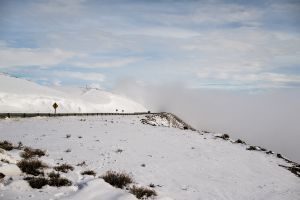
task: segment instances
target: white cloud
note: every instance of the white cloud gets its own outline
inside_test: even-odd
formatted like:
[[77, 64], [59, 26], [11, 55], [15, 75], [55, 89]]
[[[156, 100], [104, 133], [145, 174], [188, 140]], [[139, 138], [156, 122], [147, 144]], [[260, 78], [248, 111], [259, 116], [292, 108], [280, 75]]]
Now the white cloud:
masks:
[[125, 30], [121, 30], [120, 32], [121, 34], [130, 35], [137, 35], [154, 37], [163, 38], [177, 38], [181, 39], [193, 37], [197, 36], [199, 33], [195, 31], [187, 29], [178, 28], [174, 27], [167, 27], [159, 26], [157, 27], [150, 27], [139, 29]]
[[49, 66], [56, 65], [75, 55], [73, 52], [66, 51], [59, 49], [43, 49], [37, 48], [39, 49], [23, 48], [12, 48], [8, 47], [4, 44], [0, 45], [0, 68], [12, 67], [27, 66]]
[[103, 74], [99, 73], [87, 73], [83, 72], [65, 71], [57, 71], [52, 74], [56, 76], [56, 77], [69, 78], [83, 80], [90, 81], [103, 82], [105, 80], [105, 76]]
[[71, 62], [72, 65], [80, 67], [93, 68], [109, 68], [122, 67], [127, 65], [132, 64], [141, 60], [141, 58], [132, 57], [124, 58], [105, 59], [99, 58], [95, 59], [94, 58], [92, 62], [90, 57], [86, 58], [82, 58], [80, 61], [76, 62]]
[[33, 8], [39, 10], [37, 11], [42, 12], [48, 14], [58, 14], [69, 15], [73, 16], [78, 14], [81, 13], [81, 12], [83, 8], [83, 2], [84, 4], [85, 0], [62, 0], [64, 1], [58, 0], [50, 0], [52, 1], [40, 2], [33, 4], [34, 5]]
[[101, 85], [98, 83], [92, 83], [87, 86], [91, 88], [102, 89]]
[[[291, 17], [298, 16], [299, 4], [289, 3], [277, 4], [281, 1], [249, 4], [219, 1], [195, 1], [175, 2], [163, 1], [150, 3], [146, 1], [139, 2], [133, 1], [119, 2], [113, 5], [108, 1], [102, 2], [92, 1], [70, 0], [64, 1], [55, 0], [51, 1], [33, 2], [20, 9], [16, 6], [2, 15], [16, 29], [23, 30], [25, 26], [39, 34], [28, 34], [29, 30], [21, 31], [17, 37], [32, 40], [32, 43], [38, 45], [39, 49], [12, 48], [4, 47], [0, 53], [0, 67], [26, 65], [36, 65], [49, 66], [59, 64], [63, 64], [79, 71], [83, 68], [115, 68], [138, 64], [149, 73], [143, 73], [141, 78], [146, 82], [152, 79], [154, 73], [159, 72], [159, 77], [155, 77], [155, 81], [162, 82], [166, 80], [177, 81], [192, 79], [195, 87], [200, 86], [202, 79], [212, 79], [213, 85], [216, 79], [222, 81], [224, 85], [234, 82], [257, 85], [257, 82], [265, 81], [269, 85], [277, 86], [281, 84], [298, 84], [298, 75], [286, 75], [292, 73], [299, 64], [300, 60], [300, 34], [293, 30]], [[272, 22], [272, 18], [283, 20]], [[123, 76], [129, 76], [134, 73], [129, 72]], [[280, 29], [286, 23], [287, 29]], [[15, 17], [8, 13], [15, 13]], [[168, 76], [172, 73], [176, 76]]]
[[265, 31], [258, 29], [244, 28], [233, 30], [223, 30], [211, 32], [209, 35], [202, 34], [197, 37], [180, 44], [183, 52], [190, 55], [191, 59], [186, 62], [175, 63], [174, 66], [184, 66], [197, 73], [199, 79], [217, 79], [230, 82], [238, 82], [241, 84], [250, 84], [257, 85], [257, 82], [266, 82], [270, 85], [279, 86], [280, 84], [299, 83], [300, 75], [287, 75], [283, 73], [276, 73], [277, 68], [282, 70], [286, 67], [295, 66], [300, 62], [299, 56], [300, 48], [300, 39], [293, 34], [270, 31]]
[[55, 86], [61, 86], [61, 81], [59, 80], [55, 80], [51, 83]]

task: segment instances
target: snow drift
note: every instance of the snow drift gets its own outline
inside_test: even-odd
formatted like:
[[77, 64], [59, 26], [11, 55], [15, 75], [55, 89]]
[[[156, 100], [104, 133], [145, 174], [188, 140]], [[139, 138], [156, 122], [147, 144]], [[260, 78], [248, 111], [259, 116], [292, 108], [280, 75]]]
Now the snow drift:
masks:
[[48, 113], [53, 112], [52, 106], [54, 102], [57, 102], [59, 106], [57, 110], [59, 112], [116, 112], [117, 109], [120, 112], [141, 112], [146, 111], [145, 107], [125, 97], [121, 96], [98, 89], [92, 88], [52, 88], [39, 85], [30, 81], [5, 75], [0, 73], [0, 112], [44, 112]]

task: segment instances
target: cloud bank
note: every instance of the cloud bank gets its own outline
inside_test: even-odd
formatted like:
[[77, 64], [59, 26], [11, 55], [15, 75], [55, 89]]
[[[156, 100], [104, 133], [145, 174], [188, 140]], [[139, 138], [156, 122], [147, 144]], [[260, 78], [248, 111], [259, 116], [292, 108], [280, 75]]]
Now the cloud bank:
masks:
[[174, 113], [198, 129], [203, 130], [220, 133], [227, 133], [234, 138], [240, 138], [247, 141], [250, 144], [259, 145], [284, 154], [294, 160], [300, 162], [300, 155], [299, 157], [300, 126], [299, 122], [300, 116], [300, 89], [281, 89], [257, 92], [225, 90], [197, 89], [189, 89], [182, 85], [182, 83], [165, 85], [143, 85], [127, 80], [121, 81], [116, 90], [121, 93], [149, 106], [150, 111], [165, 111]]

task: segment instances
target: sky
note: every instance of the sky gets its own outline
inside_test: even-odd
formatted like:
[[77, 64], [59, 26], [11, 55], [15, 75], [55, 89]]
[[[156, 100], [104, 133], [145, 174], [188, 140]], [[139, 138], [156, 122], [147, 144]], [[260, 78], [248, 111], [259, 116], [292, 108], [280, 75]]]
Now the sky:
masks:
[[235, 1], [159, 0], [148, 1], [136, 0], [51, 0], [46, 1], [40, 0], [25, 1], [7, 0], [0, 0], [0, 71], [26, 78], [47, 85], [91, 85], [109, 89], [113, 88], [121, 79], [131, 78], [145, 84], [157, 84], [177, 82], [184, 82], [188, 88], [260, 89], [273, 88], [299, 88], [300, 84], [300, 1]]
[[44, 85], [53, 86], [90, 86], [120, 93], [130, 97], [154, 111], [164, 111], [173, 112], [186, 120], [198, 129], [205, 129], [215, 132], [225, 132], [237, 138], [245, 139], [253, 144], [261, 145], [285, 154], [300, 162], [299, 147], [300, 135], [300, 102], [300, 9], [300, 0], [254, 0], [250, 1], [234, 0], [209, 0], [205, 1], [189, 0], [45, 0], [20, 1], [14, 0], [0, 0], [0, 72], [28, 79]]

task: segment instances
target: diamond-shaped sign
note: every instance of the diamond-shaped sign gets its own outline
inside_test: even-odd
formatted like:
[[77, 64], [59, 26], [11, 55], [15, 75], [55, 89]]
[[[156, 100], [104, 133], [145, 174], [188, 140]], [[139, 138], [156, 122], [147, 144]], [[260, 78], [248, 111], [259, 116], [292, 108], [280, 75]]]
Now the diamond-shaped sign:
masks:
[[54, 110], [55, 108], [55, 115], [56, 113], [56, 109], [58, 108], [58, 104], [55, 102], [53, 105]]
[[56, 109], [57, 109], [58, 105], [56, 102], [53, 104], [53, 108]]

